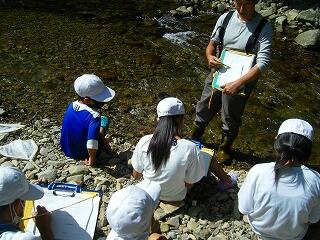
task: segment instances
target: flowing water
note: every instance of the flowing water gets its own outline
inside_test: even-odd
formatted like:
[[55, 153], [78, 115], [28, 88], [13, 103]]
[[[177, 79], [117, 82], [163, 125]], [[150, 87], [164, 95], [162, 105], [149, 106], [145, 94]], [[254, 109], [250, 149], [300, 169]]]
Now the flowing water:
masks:
[[[46, 1], [35, 4], [31, 1], [25, 1], [23, 5], [3, 2], [0, 9], [0, 68], [1, 106], [6, 112], [0, 116], [1, 122], [32, 122], [37, 119], [48, 118], [60, 125], [66, 105], [74, 99], [73, 82], [76, 77], [84, 73], [95, 73], [116, 91], [116, 98], [104, 108], [112, 120], [111, 134], [134, 143], [144, 134], [151, 133], [155, 123], [155, 107], [158, 100], [167, 95], [173, 95], [182, 99], [185, 103], [188, 114], [186, 120], [186, 135], [191, 132], [195, 111], [195, 105], [201, 94], [204, 80], [208, 71], [204, 55], [204, 50], [207, 44], [217, 16], [211, 13], [201, 13], [195, 17], [177, 18], [165, 14], [168, 10], [176, 7], [174, 1], [61, 1]], [[295, 45], [292, 40], [292, 32], [285, 35], [275, 35], [272, 60], [270, 67], [260, 80], [247, 106], [243, 119], [243, 126], [234, 146], [240, 159], [256, 162], [272, 160], [273, 152], [272, 144], [278, 128], [282, 121], [288, 118], [297, 117], [307, 120], [315, 127], [316, 131], [312, 165], [320, 165], [320, 150], [317, 146], [320, 142], [320, 53], [305, 50]], [[220, 129], [219, 115], [208, 128], [205, 136], [206, 140], [215, 146], [219, 143]]]

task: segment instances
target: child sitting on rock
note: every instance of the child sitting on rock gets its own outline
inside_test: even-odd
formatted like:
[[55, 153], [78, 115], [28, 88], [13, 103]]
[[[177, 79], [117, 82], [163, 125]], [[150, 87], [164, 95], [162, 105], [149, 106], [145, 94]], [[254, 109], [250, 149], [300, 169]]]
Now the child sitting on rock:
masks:
[[[201, 180], [206, 174], [203, 164], [200, 158], [200, 151], [196, 144], [186, 139], [183, 139], [183, 135], [182, 131], [184, 126], [185, 111], [184, 104], [178, 99], [171, 96], [160, 101], [157, 107], [158, 122], [153, 134], [142, 137], [136, 146], [131, 160], [133, 168], [133, 175], [136, 180], [142, 178], [157, 182], [161, 185], [161, 190], [160, 201], [175, 202], [184, 200], [187, 194], [187, 190], [191, 188], [193, 184]], [[219, 190], [226, 190], [233, 187], [237, 184], [237, 178], [236, 174], [232, 173], [227, 174], [218, 163], [216, 159], [212, 158], [210, 170], [221, 180], [218, 185]]]
[[111, 230], [107, 237], [107, 240], [165, 240], [168, 238], [156, 233], [149, 234], [153, 218], [153, 214], [158, 204], [161, 189], [159, 184], [148, 180], [144, 180], [136, 185], [129, 186], [115, 192], [111, 197], [106, 212], [106, 216], [111, 229]]
[[74, 89], [78, 96], [78, 100], [70, 103], [65, 113], [62, 126], [60, 144], [62, 150], [66, 156], [75, 159], [84, 160], [85, 164], [91, 166], [95, 165], [98, 156], [97, 151], [99, 148], [99, 154], [101, 151], [108, 152], [112, 152], [108, 141], [105, 137], [108, 129], [109, 122], [107, 117], [100, 115], [100, 111], [106, 102], [108, 102], [114, 98], [115, 93], [112, 89], [105, 86], [98, 76], [91, 74], [84, 74], [76, 79], [74, 83]]

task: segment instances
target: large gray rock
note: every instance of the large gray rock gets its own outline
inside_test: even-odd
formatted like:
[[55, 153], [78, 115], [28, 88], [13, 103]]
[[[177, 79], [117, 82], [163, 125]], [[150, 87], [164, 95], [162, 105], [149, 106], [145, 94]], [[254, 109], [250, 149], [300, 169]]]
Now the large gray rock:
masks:
[[56, 179], [57, 175], [57, 171], [55, 170], [49, 169], [44, 171], [43, 171], [37, 174], [38, 176], [38, 178], [44, 178], [48, 180], [48, 182], [52, 182]]
[[319, 17], [320, 15], [319, 11], [318, 11], [311, 9], [307, 9], [309, 10], [304, 10], [299, 13], [297, 17], [297, 20], [306, 22], [315, 23], [317, 21], [317, 17]]
[[179, 7], [175, 10], [179, 16], [187, 16], [192, 14], [193, 10], [193, 8], [191, 7], [181, 6]]
[[296, 43], [297, 43], [302, 46], [306, 48], [313, 48], [319, 45], [320, 41], [320, 29], [317, 29], [313, 30], [309, 30], [298, 35], [295, 39]]
[[167, 223], [168, 225], [174, 227], [172, 228], [178, 229], [178, 228], [180, 224], [180, 222], [179, 215], [177, 216], [175, 216], [169, 219], [168, 219]]
[[299, 11], [295, 9], [291, 9], [287, 11], [286, 10], [285, 14], [287, 18], [288, 23], [289, 22], [295, 20], [296, 20], [297, 16], [299, 15]]
[[226, 9], [226, 5], [223, 3], [219, 3], [217, 6], [217, 12], [219, 13], [223, 13]]
[[277, 11], [277, 7], [273, 5], [269, 7], [268, 8], [260, 10], [259, 12], [263, 17], [267, 17], [272, 15], [276, 13]]
[[88, 167], [87, 167], [83, 165], [72, 165], [74, 166], [70, 166], [68, 169], [69, 172], [71, 176], [76, 175], [83, 174], [87, 174], [89, 171]]
[[85, 177], [81, 174], [77, 175], [75, 175], [67, 177], [66, 181], [69, 183], [76, 184], [77, 184], [81, 185], [83, 181], [83, 177]]

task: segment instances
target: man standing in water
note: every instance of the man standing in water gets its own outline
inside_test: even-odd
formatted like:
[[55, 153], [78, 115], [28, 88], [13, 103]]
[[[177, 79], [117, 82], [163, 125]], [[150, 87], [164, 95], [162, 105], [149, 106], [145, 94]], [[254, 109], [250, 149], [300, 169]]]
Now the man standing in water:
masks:
[[[221, 110], [222, 124], [222, 136], [221, 143], [218, 150], [218, 162], [226, 164], [231, 163], [231, 147], [238, 134], [242, 122], [241, 120], [247, 100], [261, 73], [265, 71], [270, 60], [272, 37], [272, 26], [260, 14], [255, 11], [255, 5], [259, 0], [233, 0], [236, 11], [230, 13], [226, 13], [219, 17], [214, 29], [209, 43], [206, 49], [206, 55], [209, 67], [214, 71], [222, 66], [220, 59], [218, 57], [222, 48], [231, 48], [256, 54], [256, 60], [249, 72], [233, 82], [226, 84], [221, 91], [212, 88], [212, 71], [207, 77], [200, 101], [197, 104], [196, 110], [195, 127], [192, 134], [192, 138], [200, 140], [207, 126], [217, 112]], [[244, 88], [244, 96], [237, 93], [242, 88]]]

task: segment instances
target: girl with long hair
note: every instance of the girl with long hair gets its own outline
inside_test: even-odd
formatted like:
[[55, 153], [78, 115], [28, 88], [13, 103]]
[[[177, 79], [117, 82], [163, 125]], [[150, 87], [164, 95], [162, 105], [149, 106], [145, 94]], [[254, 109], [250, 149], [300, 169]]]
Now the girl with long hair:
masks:
[[[137, 179], [142, 177], [159, 183], [161, 187], [161, 191], [160, 200], [169, 201], [180, 201], [185, 198], [188, 188], [191, 188], [193, 184], [197, 182], [206, 174], [203, 165], [199, 156], [199, 150], [195, 143], [182, 138], [182, 131], [184, 123], [184, 119], [185, 111], [183, 103], [178, 99], [173, 97], [169, 97], [160, 101], [157, 107], [158, 122], [153, 134], [142, 137], [136, 147], [132, 156], [133, 176]], [[236, 184], [236, 175], [233, 174], [227, 175], [216, 161], [213, 158], [211, 166], [214, 166], [214, 172], [218, 178], [222, 180], [219, 185], [225, 189], [231, 187]]]
[[284, 240], [303, 239], [307, 232], [310, 224], [319, 223], [320, 217], [320, 174], [304, 165], [310, 156], [312, 148], [313, 128], [308, 122], [298, 119], [288, 119], [282, 123], [278, 131], [274, 146], [278, 156], [276, 162], [260, 164], [255, 165], [249, 172], [238, 194], [239, 202], [239, 211], [248, 216], [249, 222], [254, 232], [258, 234], [262, 239], [278, 239]]

